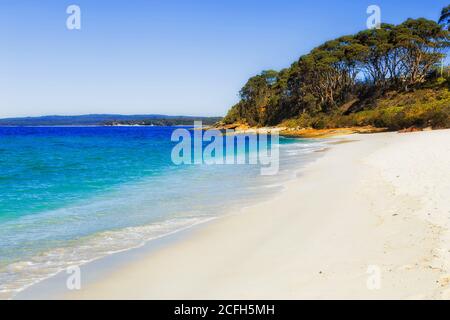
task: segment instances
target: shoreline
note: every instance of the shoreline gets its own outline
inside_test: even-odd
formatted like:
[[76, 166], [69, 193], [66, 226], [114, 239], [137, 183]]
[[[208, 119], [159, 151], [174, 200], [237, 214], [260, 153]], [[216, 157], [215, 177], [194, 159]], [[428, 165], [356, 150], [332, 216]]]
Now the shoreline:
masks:
[[[229, 130], [233, 130], [232, 134], [267, 134], [276, 133], [286, 138], [299, 138], [316, 139], [333, 138], [342, 136], [346, 136], [354, 134], [368, 134], [386, 132], [394, 132], [388, 130], [385, 128], [378, 128], [370, 126], [350, 127], [343, 127], [324, 129], [305, 128], [297, 127], [287, 127], [282, 125], [267, 127], [251, 127], [245, 124], [235, 123], [237, 124], [213, 126], [207, 126], [206, 129]], [[421, 129], [416, 131], [422, 131]]]
[[[150, 239], [142, 245], [111, 253], [105, 256], [99, 257], [85, 263], [79, 266], [81, 274], [83, 274], [83, 279], [81, 283], [89, 285], [107, 277], [120, 268], [124, 267], [131, 262], [136, 262], [157, 251], [182, 241], [193, 233], [220, 218], [220, 216], [205, 220], [181, 229], [168, 233], [156, 238]], [[15, 300], [45, 300], [64, 299], [68, 291], [66, 285], [68, 275], [64, 269], [23, 289], [10, 299]]]
[[[320, 158], [301, 169], [301, 177], [286, 183], [286, 188], [275, 197], [195, 228], [184, 235], [182, 241], [173, 241], [151, 252], [147, 252], [102, 275], [77, 291], [59, 295], [61, 299], [344, 299], [413, 299], [450, 298], [450, 259], [447, 246], [449, 221], [447, 216], [449, 209], [445, 186], [448, 181], [448, 166], [450, 129], [407, 134], [385, 133], [366, 135], [350, 135], [343, 139], [351, 141], [330, 147]], [[375, 266], [381, 273], [381, 287], [375, 290], [368, 289], [368, 269]], [[434, 161], [432, 166], [426, 166], [425, 161]], [[431, 218], [429, 211], [432, 206], [433, 210]]]
[[[124, 262], [144, 256], [155, 251], [155, 248], [160, 248], [184, 239], [186, 235], [191, 234], [194, 230], [201, 229], [212, 222], [225, 216], [237, 214], [242, 210], [257, 203], [266, 201], [277, 196], [282, 190], [286, 182], [297, 178], [299, 173], [312, 161], [321, 156], [315, 153], [323, 150], [327, 145], [341, 140], [335, 139], [330, 139], [322, 142], [312, 141], [314, 143], [318, 142], [317, 150], [307, 152], [302, 154], [302, 159], [294, 166], [289, 169], [290, 174], [282, 178], [277, 178], [277, 184], [261, 185], [261, 187], [274, 188], [278, 190], [265, 194], [266, 199], [261, 199], [261, 194], [255, 194], [254, 199], [246, 201], [238, 205], [233, 204], [231, 214], [230, 208], [221, 210], [222, 213], [204, 218], [196, 222], [146, 240], [140, 244], [127, 248], [109, 252], [108, 254], [99, 256], [85, 261], [78, 265], [83, 273], [83, 282], [88, 284], [96, 281], [97, 278], [102, 277], [113, 270], [123, 266]], [[8, 299], [58, 299], [67, 291], [66, 284], [66, 279], [68, 276], [65, 268], [54, 273], [44, 277], [26, 286], [15, 293]], [[151, 227], [144, 225], [138, 227]]]

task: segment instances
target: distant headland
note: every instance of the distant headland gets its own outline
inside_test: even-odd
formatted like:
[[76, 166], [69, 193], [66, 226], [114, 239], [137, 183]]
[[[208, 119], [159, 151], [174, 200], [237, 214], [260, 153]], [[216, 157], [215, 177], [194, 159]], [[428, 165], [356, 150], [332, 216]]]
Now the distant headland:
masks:
[[378, 29], [364, 30], [355, 34], [343, 36], [326, 42], [301, 57], [288, 68], [279, 71], [267, 70], [250, 78], [239, 93], [241, 100], [231, 108], [221, 124], [222, 126], [257, 127], [278, 126], [285, 127], [300, 134], [306, 129], [317, 130], [354, 127], [367, 127], [390, 130], [420, 130], [426, 128], [450, 128], [450, 66], [446, 65], [447, 52], [450, 47], [450, 6], [443, 9], [439, 22], [425, 19], [409, 19], [399, 25], [381, 24]]
[[0, 119], [0, 126], [119, 126], [123, 125], [134, 126], [164, 126], [187, 125], [192, 125], [194, 121], [201, 121], [206, 125], [211, 125], [221, 120], [221, 117], [207, 117], [185, 116], [174, 116], [154, 114], [142, 115], [99, 114], [91, 114], [85, 115], [66, 116], [56, 115], [33, 117], [21, 117]]

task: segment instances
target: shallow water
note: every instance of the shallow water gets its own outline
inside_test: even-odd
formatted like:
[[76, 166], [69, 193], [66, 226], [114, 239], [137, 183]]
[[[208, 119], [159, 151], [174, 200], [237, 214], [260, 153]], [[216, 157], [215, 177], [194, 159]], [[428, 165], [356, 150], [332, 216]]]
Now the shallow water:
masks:
[[8, 298], [24, 288], [72, 265], [81, 264], [112, 253], [139, 246], [148, 241], [214, 218], [219, 215], [268, 197], [281, 189], [284, 181], [294, 177], [297, 169], [314, 157], [313, 152], [323, 147], [323, 142], [319, 141], [280, 138], [280, 170], [276, 176], [261, 176], [259, 165], [174, 165], [171, 160], [171, 151], [175, 143], [170, 140], [174, 127], [46, 127], [24, 128], [6, 127], [0, 129], [0, 298]]

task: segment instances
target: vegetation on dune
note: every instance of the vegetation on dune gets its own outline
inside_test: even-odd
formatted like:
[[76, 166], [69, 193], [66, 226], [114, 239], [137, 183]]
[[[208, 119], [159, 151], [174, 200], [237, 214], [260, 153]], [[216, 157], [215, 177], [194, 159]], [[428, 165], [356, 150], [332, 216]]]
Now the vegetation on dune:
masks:
[[324, 113], [320, 113], [315, 115], [303, 114], [298, 117], [283, 121], [281, 125], [286, 127], [295, 128], [306, 128], [323, 129], [349, 127], [370, 126], [395, 130], [412, 127], [425, 128], [423, 127], [444, 128], [450, 128], [450, 90], [444, 87], [438, 88], [419, 89], [414, 91], [401, 93], [394, 91], [386, 93], [384, 97], [378, 99], [370, 109], [362, 110], [358, 112], [347, 113], [340, 109], [328, 114]]
[[228, 113], [222, 124], [245, 123], [251, 126], [269, 126], [282, 124], [291, 127], [331, 128], [369, 125], [394, 129], [416, 126], [450, 127], [450, 116], [449, 69], [441, 68], [446, 51], [450, 45], [450, 33], [447, 29], [450, 16], [450, 6], [443, 9], [440, 23], [422, 18], [418, 19], [410, 19], [399, 25], [383, 24], [380, 29], [367, 30], [328, 41], [300, 58], [288, 68], [278, 72], [273, 70], [265, 71], [249, 79], [240, 92], [240, 100]]

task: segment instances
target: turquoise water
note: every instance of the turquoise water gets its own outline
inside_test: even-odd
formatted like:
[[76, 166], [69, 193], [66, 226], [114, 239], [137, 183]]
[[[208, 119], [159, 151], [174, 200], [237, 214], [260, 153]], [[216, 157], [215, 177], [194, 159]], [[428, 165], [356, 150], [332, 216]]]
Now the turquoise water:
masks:
[[312, 151], [322, 147], [321, 143], [291, 139], [281, 139], [281, 161], [279, 174], [275, 176], [261, 176], [259, 165], [227, 165], [223, 166], [189, 165], [175, 166], [171, 160], [171, 149], [176, 144], [169, 140], [174, 127], [52, 127], [20, 128], [10, 127], [0, 129], [0, 297], [7, 297], [33, 283], [58, 272], [70, 265], [84, 263], [105, 255], [138, 246], [150, 240], [214, 218], [225, 212], [267, 197], [281, 188], [281, 182], [293, 177], [300, 165], [311, 159]]

